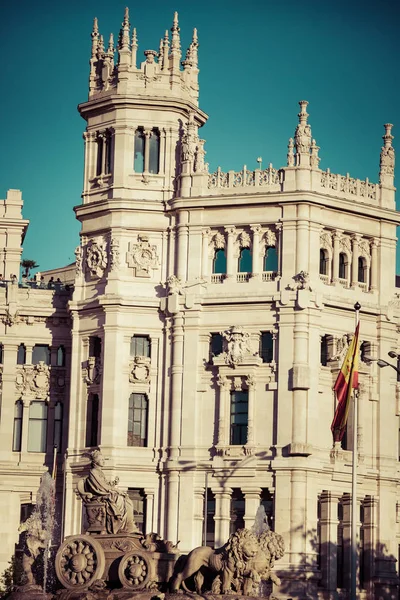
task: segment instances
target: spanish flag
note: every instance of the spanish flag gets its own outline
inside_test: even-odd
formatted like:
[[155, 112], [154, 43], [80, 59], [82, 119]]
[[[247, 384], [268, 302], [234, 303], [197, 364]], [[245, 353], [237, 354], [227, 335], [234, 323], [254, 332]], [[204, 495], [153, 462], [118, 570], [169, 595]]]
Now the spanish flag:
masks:
[[333, 389], [336, 393], [337, 402], [337, 406], [331, 428], [335, 442], [341, 441], [345, 432], [353, 389], [358, 389], [358, 376], [359, 354], [360, 350], [359, 343], [359, 323], [358, 323], [353, 337], [347, 351], [343, 364], [339, 373]]

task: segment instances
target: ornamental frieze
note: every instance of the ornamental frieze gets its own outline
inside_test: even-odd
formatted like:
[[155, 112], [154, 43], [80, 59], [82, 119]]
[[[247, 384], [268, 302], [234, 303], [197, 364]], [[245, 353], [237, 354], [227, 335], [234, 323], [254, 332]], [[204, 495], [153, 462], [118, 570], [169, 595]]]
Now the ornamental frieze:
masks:
[[127, 262], [128, 266], [134, 269], [134, 275], [137, 277], [151, 277], [151, 270], [157, 269], [159, 265], [159, 258], [157, 254], [157, 246], [150, 244], [148, 235], [138, 234], [137, 243], [130, 243], [128, 252], [127, 253]]
[[41, 361], [35, 365], [25, 365], [19, 368], [16, 377], [16, 389], [22, 398], [32, 398], [44, 400], [48, 398], [50, 387], [50, 367]]

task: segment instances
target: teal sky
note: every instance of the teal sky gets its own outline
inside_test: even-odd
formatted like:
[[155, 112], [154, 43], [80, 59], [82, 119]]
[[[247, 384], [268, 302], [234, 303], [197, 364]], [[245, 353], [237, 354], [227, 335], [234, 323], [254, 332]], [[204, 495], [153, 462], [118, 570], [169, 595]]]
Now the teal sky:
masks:
[[24, 201], [24, 217], [31, 220], [22, 256], [37, 260], [41, 270], [65, 265], [74, 260], [74, 249], [78, 242], [79, 223], [75, 219], [72, 207], [80, 203], [83, 173], [83, 122], [76, 109], [77, 104], [87, 99], [91, 30], [94, 15], [98, 17], [100, 31], [107, 41], [111, 30], [117, 37], [126, 4], [130, 7], [130, 23], [138, 29], [139, 58], [146, 49], [158, 49], [159, 39], [171, 27], [174, 9], [179, 12], [183, 51], [189, 44], [193, 27], [197, 27], [199, 36], [200, 106], [210, 117], [202, 132], [211, 171], [219, 165], [225, 170], [257, 167], [256, 158], [261, 155], [265, 166], [271, 161], [276, 168], [285, 165], [287, 142], [296, 127], [299, 100], [308, 99], [312, 132], [320, 148], [321, 168], [377, 182], [384, 122], [394, 123], [394, 136], [400, 137], [400, 81], [399, 54], [400, 4], [394, 0], [367, 1], [275, 0], [201, 0], [154, 0], [150, 2], [119, 0], [21, 0], [17, 2], [3, 2], [0, 13], [0, 48], [2, 59], [2, 91], [0, 98], [1, 132], [0, 197], [4, 197], [8, 188], [22, 189]]

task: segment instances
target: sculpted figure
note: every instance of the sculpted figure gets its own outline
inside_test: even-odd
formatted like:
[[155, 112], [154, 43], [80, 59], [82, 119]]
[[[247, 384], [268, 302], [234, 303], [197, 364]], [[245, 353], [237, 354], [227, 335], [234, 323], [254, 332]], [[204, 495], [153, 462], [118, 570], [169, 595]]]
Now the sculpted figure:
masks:
[[119, 480], [118, 478], [112, 481], [107, 480], [102, 469], [105, 463], [105, 461], [100, 450], [95, 450], [90, 453], [92, 463], [88, 477], [78, 482], [78, 491], [85, 504], [95, 501], [99, 501], [105, 504], [106, 512], [106, 528], [108, 533], [115, 534], [120, 532], [129, 533], [139, 532], [134, 522], [133, 509], [133, 505], [127, 494], [119, 490], [116, 486]]
[[24, 585], [35, 585], [36, 581], [32, 569], [33, 566], [40, 553], [40, 549], [44, 549], [46, 546], [46, 533], [42, 525], [40, 514], [36, 511], [20, 526], [19, 531], [26, 531], [26, 546], [23, 553], [22, 564], [25, 580]]

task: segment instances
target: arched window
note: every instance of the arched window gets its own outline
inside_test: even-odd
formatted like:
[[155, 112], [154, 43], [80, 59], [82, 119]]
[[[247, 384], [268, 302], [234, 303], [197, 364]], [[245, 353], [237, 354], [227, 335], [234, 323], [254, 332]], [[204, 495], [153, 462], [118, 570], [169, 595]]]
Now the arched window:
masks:
[[157, 129], [153, 129], [149, 141], [149, 173], [155, 174], [159, 174], [159, 166], [160, 144], [160, 135]]
[[339, 274], [338, 274], [340, 279], [347, 279], [347, 258], [346, 254], [340, 252], [339, 257]]
[[358, 257], [358, 282], [363, 283], [367, 282], [366, 281], [366, 263], [365, 258], [361, 257]]
[[21, 452], [22, 432], [22, 427], [23, 407], [23, 403], [20, 399], [15, 403], [14, 414], [13, 439], [13, 452]]
[[85, 443], [86, 447], [93, 447], [98, 445], [98, 441], [99, 417], [99, 398], [98, 394], [89, 394], [87, 405], [86, 428], [86, 441]]
[[62, 434], [63, 412], [63, 406], [61, 402], [57, 402], [54, 409], [54, 426], [53, 443], [53, 447], [57, 447], [57, 452], [61, 452], [62, 438]]
[[30, 403], [29, 415], [28, 438], [28, 452], [46, 452], [47, 421], [48, 409], [46, 402], [42, 401], [34, 401]]
[[144, 163], [145, 151], [144, 153], [145, 139], [143, 129], [140, 128], [135, 131], [134, 154], [134, 169], [135, 173], [144, 173]]
[[266, 247], [265, 251], [264, 260], [264, 271], [271, 272], [277, 272], [278, 270], [278, 260], [277, 251], [275, 247]]
[[18, 347], [17, 354], [17, 364], [20, 365], [24, 365], [26, 362], [26, 349], [25, 345], [21, 343]]
[[63, 345], [60, 345], [57, 350], [57, 366], [64, 367], [65, 365], [65, 349]]
[[213, 266], [213, 274], [226, 274], [227, 261], [226, 256], [225, 249], [216, 249], [215, 251], [212, 268]]
[[252, 269], [252, 253], [250, 249], [248, 248], [242, 248], [240, 251], [238, 266], [238, 272], [243, 273], [250, 273]]
[[129, 398], [128, 421], [128, 429], [127, 446], [143, 447], [147, 446], [147, 423], [148, 401], [145, 394], [132, 393]]
[[326, 250], [322, 249], [320, 249], [320, 254], [319, 273], [322, 275], [328, 275], [328, 254]]
[[50, 349], [49, 345], [43, 344], [37, 344], [33, 347], [32, 358], [32, 364], [38, 364], [39, 362], [43, 362], [47, 365], [50, 365]]

